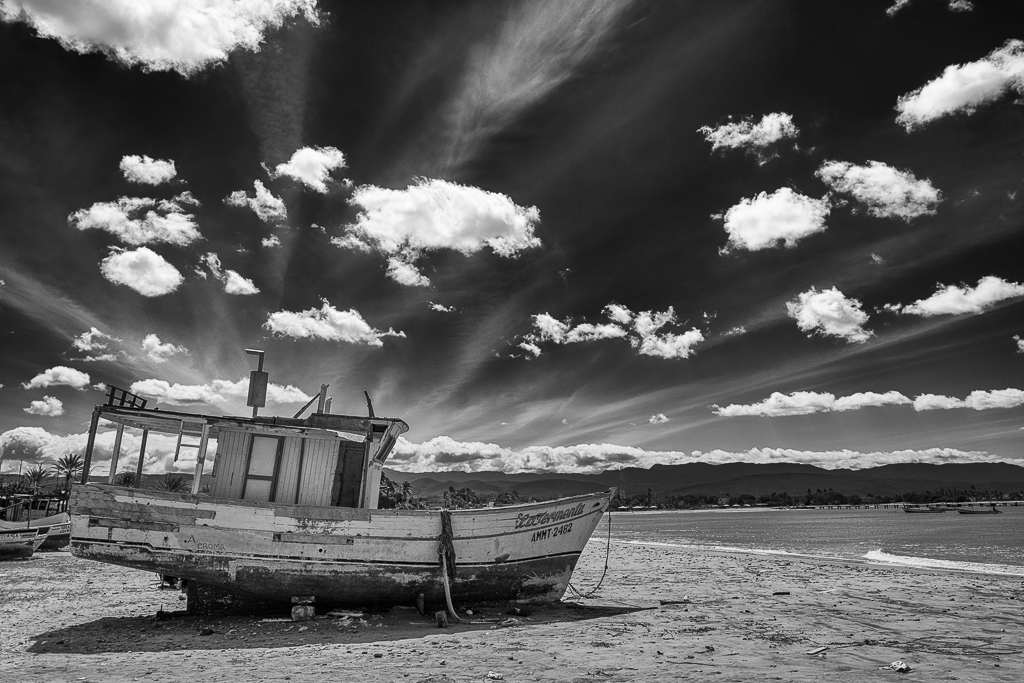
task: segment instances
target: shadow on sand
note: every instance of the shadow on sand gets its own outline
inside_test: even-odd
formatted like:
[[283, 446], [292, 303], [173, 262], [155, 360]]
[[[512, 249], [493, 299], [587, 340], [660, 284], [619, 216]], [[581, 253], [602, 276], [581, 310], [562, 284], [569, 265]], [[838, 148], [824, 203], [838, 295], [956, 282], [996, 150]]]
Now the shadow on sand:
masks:
[[183, 612], [162, 612], [160, 616], [106, 617], [85, 623], [44, 632], [32, 637], [33, 643], [27, 651], [36, 654], [86, 654], [191, 650], [221, 650], [260, 649], [341, 644], [352, 645], [450, 635], [493, 629], [519, 628], [532, 629], [541, 626], [571, 623], [637, 612], [639, 608], [561, 603], [537, 608], [528, 616], [509, 616], [498, 606], [474, 608], [474, 615], [463, 615], [463, 622], [445, 629], [439, 628], [433, 618], [419, 615], [415, 609], [399, 607], [383, 613], [346, 611], [304, 622], [293, 622], [286, 613], [251, 616], [208, 616], [190, 615]]

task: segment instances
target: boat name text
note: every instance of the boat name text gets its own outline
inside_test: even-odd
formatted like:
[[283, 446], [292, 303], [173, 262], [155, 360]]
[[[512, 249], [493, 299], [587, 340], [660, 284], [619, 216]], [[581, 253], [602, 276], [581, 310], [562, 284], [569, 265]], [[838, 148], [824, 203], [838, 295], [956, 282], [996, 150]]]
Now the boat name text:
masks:
[[541, 512], [533, 515], [519, 513], [514, 529], [519, 529], [555, 523], [582, 515], [586, 508], [583, 502], [574, 507], [558, 510]]
[[545, 540], [556, 537], [563, 534], [568, 533], [572, 530], [572, 523], [571, 522], [555, 527], [550, 527], [546, 529], [535, 531], [530, 540], [534, 542], [541, 540]]

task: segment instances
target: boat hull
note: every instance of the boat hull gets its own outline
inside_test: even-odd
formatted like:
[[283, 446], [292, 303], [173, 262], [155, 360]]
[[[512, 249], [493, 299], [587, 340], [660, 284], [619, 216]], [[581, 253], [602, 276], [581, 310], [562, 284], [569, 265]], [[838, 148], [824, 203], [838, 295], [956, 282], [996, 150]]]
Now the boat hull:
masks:
[[25, 559], [30, 558], [42, 542], [43, 538], [35, 528], [15, 530], [0, 530], [0, 560]]
[[[91, 484], [76, 488], [72, 501], [72, 552], [76, 556], [182, 578], [248, 598], [283, 603], [295, 596], [314, 596], [318, 606], [357, 606], [415, 604], [418, 594], [433, 603], [444, 601], [438, 551], [442, 512], [311, 507], [231, 501]], [[529, 505], [450, 512], [457, 569], [451, 587], [453, 600], [466, 603], [505, 600], [552, 603], [563, 596], [579, 556], [609, 504], [610, 492]]]
[[0, 522], [0, 530], [36, 530], [45, 537], [39, 546], [38, 550], [55, 550], [66, 547], [70, 543], [71, 529], [71, 522], [69, 513], [59, 513], [48, 517], [33, 519], [29, 523], [21, 522]]

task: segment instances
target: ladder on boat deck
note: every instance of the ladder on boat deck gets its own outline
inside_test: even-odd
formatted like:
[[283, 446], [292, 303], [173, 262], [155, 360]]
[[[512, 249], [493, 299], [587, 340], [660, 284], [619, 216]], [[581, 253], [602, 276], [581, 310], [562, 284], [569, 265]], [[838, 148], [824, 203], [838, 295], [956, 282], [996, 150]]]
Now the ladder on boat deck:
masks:
[[[187, 422], [183, 420], [179, 430], [173, 461], [177, 462], [182, 449], [196, 449], [196, 453], [197, 457], [208, 436], [209, 427], [205, 422], [201, 423]], [[184, 441], [182, 437], [187, 437], [195, 441]]]

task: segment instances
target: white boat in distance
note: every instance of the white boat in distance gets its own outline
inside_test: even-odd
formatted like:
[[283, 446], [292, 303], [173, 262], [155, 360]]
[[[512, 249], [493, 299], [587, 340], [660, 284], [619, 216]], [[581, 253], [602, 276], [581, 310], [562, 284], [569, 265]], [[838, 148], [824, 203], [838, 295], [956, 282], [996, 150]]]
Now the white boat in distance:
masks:
[[[70, 508], [72, 519], [71, 550], [76, 556], [186, 579], [189, 611], [202, 611], [229, 604], [236, 598], [285, 603], [298, 596], [314, 597], [316, 607], [414, 605], [421, 594], [426, 604], [443, 604], [445, 599], [440, 557], [447, 557], [452, 600], [463, 603], [512, 600], [539, 604], [561, 599], [579, 557], [609, 504], [613, 491], [516, 506], [462, 510], [376, 510], [382, 469], [397, 439], [409, 429], [401, 419], [376, 417], [368, 400], [368, 418], [324, 413], [326, 385], [321, 391], [318, 411], [308, 417], [227, 417], [148, 409], [141, 398], [111, 387], [107, 403], [94, 409], [81, 485], [74, 488]], [[191, 436], [199, 453], [191, 493], [173, 493], [112, 485], [125, 427], [143, 429], [142, 449], [149, 431], [179, 434], [179, 450]], [[86, 483], [100, 419], [118, 425], [108, 484]], [[199, 492], [209, 438], [218, 438], [209, 494]], [[444, 521], [450, 522], [451, 537], [442, 534]]]

